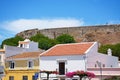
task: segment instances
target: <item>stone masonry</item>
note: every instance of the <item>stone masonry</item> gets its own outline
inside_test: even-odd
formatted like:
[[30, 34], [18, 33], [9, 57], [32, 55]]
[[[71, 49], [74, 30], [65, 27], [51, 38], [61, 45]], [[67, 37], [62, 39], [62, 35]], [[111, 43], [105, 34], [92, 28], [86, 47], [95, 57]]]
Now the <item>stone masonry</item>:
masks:
[[45, 34], [43, 35], [50, 37], [48, 38], [53, 38], [53, 39], [62, 34], [69, 34], [74, 37], [74, 39], [78, 42], [93, 41], [98, 41], [99, 43], [106, 44], [113, 44], [120, 43], [120, 24], [117, 24], [113, 25], [101, 25], [91, 26], [87, 26], [71, 27], [59, 28], [45, 29], [41, 30], [37, 29], [33, 29], [24, 31], [17, 34], [15, 35], [20, 36], [24, 38], [29, 38], [34, 35], [38, 33]]

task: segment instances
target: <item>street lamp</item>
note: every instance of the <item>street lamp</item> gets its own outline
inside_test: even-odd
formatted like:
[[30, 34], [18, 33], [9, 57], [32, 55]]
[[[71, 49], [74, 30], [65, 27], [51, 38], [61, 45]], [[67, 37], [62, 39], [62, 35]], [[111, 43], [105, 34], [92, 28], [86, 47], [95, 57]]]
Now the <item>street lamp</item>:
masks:
[[102, 63], [98, 61], [96, 61], [96, 62], [100, 68], [101, 80], [102, 80]]
[[86, 62], [87, 62], [86, 59], [87, 58], [85, 54], [83, 57], [85, 65], [85, 71], [87, 71]]

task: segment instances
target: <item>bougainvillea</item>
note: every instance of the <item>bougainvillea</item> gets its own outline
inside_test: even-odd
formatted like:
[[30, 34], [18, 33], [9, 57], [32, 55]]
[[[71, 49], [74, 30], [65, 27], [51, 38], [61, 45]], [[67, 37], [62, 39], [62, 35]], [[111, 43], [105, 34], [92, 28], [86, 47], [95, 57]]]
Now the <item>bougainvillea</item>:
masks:
[[88, 77], [90, 79], [95, 77], [95, 74], [94, 73], [81, 71], [77, 70], [79, 71], [70, 72], [66, 73], [66, 76], [70, 78], [72, 78], [74, 76], [79, 76], [80, 80], [82, 80], [83, 77]]

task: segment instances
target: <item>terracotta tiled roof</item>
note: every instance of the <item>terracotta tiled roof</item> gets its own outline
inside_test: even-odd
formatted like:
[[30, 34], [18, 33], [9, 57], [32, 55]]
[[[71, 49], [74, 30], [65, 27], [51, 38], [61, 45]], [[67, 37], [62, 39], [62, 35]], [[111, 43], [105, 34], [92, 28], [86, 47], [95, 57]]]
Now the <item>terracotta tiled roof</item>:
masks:
[[5, 50], [4, 49], [0, 49], [0, 52], [5, 52]]
[[66, 44], [59, 44], [55, 46], [41, 54], [41, 56], [59, 56], [72, 55], [80, 55], [85, 54], [85, 52], [95, 43], [93, 42], [86, 42], [82, 43], [78, 43]]
[[26, 52], [12, 56], [6, 58], [9, 59], [13, 59], [26, 58], [34, 58], [39, 57], [39, 56], [41, 52]]
[[30, 42], [20, 41], [19, 40], [19, 44], [28, 44]]

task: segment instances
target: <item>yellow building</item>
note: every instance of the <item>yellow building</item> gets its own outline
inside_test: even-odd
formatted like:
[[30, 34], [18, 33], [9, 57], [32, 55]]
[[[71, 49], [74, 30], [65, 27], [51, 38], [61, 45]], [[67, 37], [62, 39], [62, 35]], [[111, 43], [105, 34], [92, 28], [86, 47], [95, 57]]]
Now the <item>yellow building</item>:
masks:
[[38, 72], [39, 72], [39, 56], [40, 52], [23, 52], [25, 53], [18, 54], [13, 56], [7, 57], [5, 63], [6, 67], [5, 71], [6, 69], [6, 74], [4, 78], [2, 79], [5, 80], [36, 80], [35, 77], [35, 73]]

